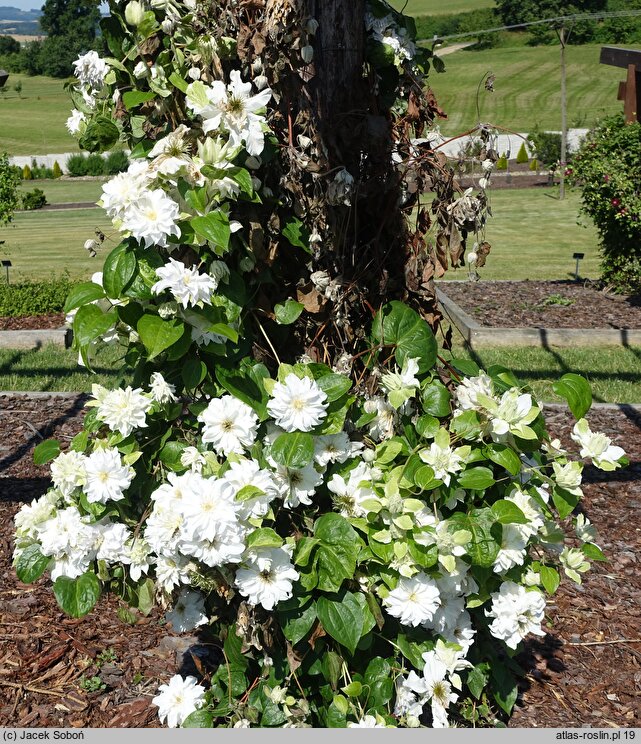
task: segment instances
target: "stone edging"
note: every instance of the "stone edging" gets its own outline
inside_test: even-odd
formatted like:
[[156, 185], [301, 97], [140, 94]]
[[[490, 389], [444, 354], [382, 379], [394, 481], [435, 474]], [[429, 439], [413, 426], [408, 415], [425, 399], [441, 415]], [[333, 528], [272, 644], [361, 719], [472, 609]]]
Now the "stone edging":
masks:
[[64, 348], [71, 346], [71, 330], [65, 327], [53, 329], [23, 330], [10, 330], [0, 331], [0, 348], [6, 349], [27, 350], [37, 350], [49, 344]]
[[438, 287], [436, 293], [445, 315], [460, 332], [465, 340], [472, 348], [517, 346], [524, 347], [592, 347], [641, 345], [641, 329], [607, 329], [523, 328], [496, 328], [480, 325]]

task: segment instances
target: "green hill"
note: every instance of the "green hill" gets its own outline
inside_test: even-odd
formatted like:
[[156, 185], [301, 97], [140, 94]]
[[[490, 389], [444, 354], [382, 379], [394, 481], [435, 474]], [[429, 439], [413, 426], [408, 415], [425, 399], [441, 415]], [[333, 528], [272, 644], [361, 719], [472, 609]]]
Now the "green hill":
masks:
[[[518, 131], [530, 131], [536, 124], [545, 129], [560, 130], [560, 69], [559, 48], [555, 46], [498, 48], [481, 51], [460, 51], [445, 57], [446, 72], [442, 75], [432, 74], [430, 82], [440, 105], [448, 113], [448, 120], [441, 123], [442, 130], [450, 135], [464, 131], [478, 123], [477, 106], [477, 89], [485, 74], [490, 71], [496, 75], [494, 93], [485, 92], [482, 85], [479, 96], [480, 120]], [[600, 45], [584, 45], [567, 48], [568, 122], [569, 127], [589, 127], [599, 118], [622, 110], [622, 104], [617, 99], [618, 82], [624, 78], [625, 71], [599, 64]]]

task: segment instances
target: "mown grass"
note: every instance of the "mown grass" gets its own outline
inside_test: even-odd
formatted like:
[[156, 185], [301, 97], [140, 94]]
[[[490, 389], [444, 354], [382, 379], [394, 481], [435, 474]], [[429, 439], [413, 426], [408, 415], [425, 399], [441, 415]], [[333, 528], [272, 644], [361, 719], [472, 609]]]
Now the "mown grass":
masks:
[[[591, 382], [595, 401], [614, 403], [641, 403], [641, 347], [595, 349], [591, 348], [557, 349], [550, 350], [527, 348], [466, 350], [455, 336], [454, 356], [474, 359], [484, 368], [496, 363], [513, 370], [522, 382], [531, 386], [540, 399], [549, 402], [560, 401], [552, 392], [552, 383], [567, 371], [584, 375]], [[121, 351], [117, 348], [109, 347], [103, 350], [95, 361], [95, 375], [77, 365], [77, 355], [73, 350], [50, 346], [36, 351], [0, 350], [0, 390], [90, 392], [92, 383], [114, 384], [118, 381], [121, 362]]]
[[57, 179], [29, 180], [21, 182], [21, 191], [30, 191], [36, 188], [41, 189], [45, 194], [48, 204], [77, 203], [94, 203], [100, 198], [102, 191], [102, 185], [106, 179], [86, 180], [73, 180], [65, 178]]
[[453, 357], [474, 359], [482, 368], [497, 364], [512, 370], [522, 382], [531, 386], [539, 399], [548, 402], [562, 402], [552, 391], [552, 384], [564, 374], [571, 372], [585, 376], [591, 384], [595, 401], [611, 403], [641, 403], [641, 347], [570, 348], [566, 349], [520, 348], [493, 348], [472, 350], [464, 348], [460, 334], [455, 330]]
[[[77, 142], [66, 130], [65, 123], [72, 107], [70, 99], [63, 89], [63, 80], [39, 76], [30, 77], [25, 75], [11, 73], [7, 84], [8, 92], [0, 98], [0, 151], [5, 151], [12, 155], [38, 155], [52, 153], [74, 152], [78, 150]], [[22, 82], [23, 89], [20, 96], [12, 89], [17, 82]]]
[[443, 2], [443, 0], [389, 0], [391, 5], [396, 9], [403, 12], [408, 15], [418, 16], [421, 15], [439, 15], [465, 12], [494, 6], [493, 0], [449, 0], [449, 2]]
[[[585, 256], [580, 265], [580, 275], [585, 278], [599, 278], [599, 259], [597, 235], [593, 225], [585, 218], [579, 219], [580, 198], [577, 192], [566, 192], [566, 198], [562, 202], [558, 198], [558, 188], [533, 188], [489, 191], [493, 216], [488, 220], [485, 236], [492, 247], [486, 266], [478, 270], [483, 279], [566, 279], [574, 276], [575, 262], [572, 257], [573, 252], [583, 252]], [[444, 279], [464, 279], [467, 275], [467, 269], [448, 271]]]
[[0, 240], [6, 241], [0, 248], [0, 255], [12, 261], [11, 281], [28, 280], [42, 280], [68, 272], [72, 278], [89, 278], [93, 272], [101, 270], [104, 259], [110, 246], [115, 248], [116, 242], [108, 242], [97, 258], [92, 259], [82, 245], [87, 239], [95, 237], [94, 232], [97, 227], [109, 235], [114, 231], [102, 208], [95, 209], [18, 212], [12, 224], [0, 230]]
[[72, 350], [50, 345], [40, 349], [29, 351], [0, 349], [0, 390], [13, 391], [90, 392], [93, 383], [114, 385], [118, 380], [121, 363], [122, 350], [116, 347], [108, 347], [99, 353], [94, 363], [94, 374], [77, 364], [77, 353]]
[[[453, 135], [466, 131], [480, 122], [476, 102], [479, 83], [489, 71], [496, 76], [494, 93], [485, 92], [482, 85], [479, 96], [480, 120], [521, 132], [530, 132], [538, 124], [542, 129], [559, 130], [561, 125], [560, 100], [560, 66], [558, 45], [534, 47], [505, 47], [479, 51], [466, 50], [444, 57], [446, 71], [443, 75], [432, 74], [430, 82], [440, 105], [449, 116], [441, 125], [442, 131]], [[572, 127], [590, 127], [601, 117], [622, 111], [622, 104], [617, 99], [618, 82], [623, 78], [620, 69], [599, 64], [600, 45], [585, 45], [567, 47], [568, 124]]]

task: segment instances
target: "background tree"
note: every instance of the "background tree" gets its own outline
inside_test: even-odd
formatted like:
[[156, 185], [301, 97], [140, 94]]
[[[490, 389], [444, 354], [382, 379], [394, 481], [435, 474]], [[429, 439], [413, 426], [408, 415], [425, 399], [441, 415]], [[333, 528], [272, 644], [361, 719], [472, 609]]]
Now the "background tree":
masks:
[[95, 0], [46, 0], [42, 10], [40, 24], [47, 37], [42, 44], [40, 59], [42, 73], [56, 77], [68, 77], [73, 71], [72, 64], [79, 54], [94, 48], [96, 44], [96, 38], [100, 17], [99, 2]]
[[14, 212], [19, 206], [19, 196], [18, 191], [20, 183], [20, 177], [19, 172], [14, 166], [10, 165], [7, 153], [2, 153], [0, 156], [0, 225], [5, 225], [11, 222]]

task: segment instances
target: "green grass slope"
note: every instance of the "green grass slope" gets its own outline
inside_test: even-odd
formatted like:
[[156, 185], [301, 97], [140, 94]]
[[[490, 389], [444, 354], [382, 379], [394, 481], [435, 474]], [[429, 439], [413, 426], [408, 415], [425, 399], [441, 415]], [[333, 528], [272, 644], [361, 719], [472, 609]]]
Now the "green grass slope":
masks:
[[[35, 155], [53, 153], [73, 152], [78, 150], [77, 142], [66, 130], [65, 123], [72, 107], [70, 99], [63, 89], [63, 81], [40, 76], [32, 77], [11, 73], [7, 85], [9, 91], [0, 98], [0, 151], [5, 151], [12, 155]], [[13, 86], [20, 81], [23, 88], [20, 96], [13, 90]]]
[[389, 0], [390, 4], [396, 9], [410, 15], [416, 16], [423, 15], [440, 15], [457, 13], [476, 10], [482, 8], [486, 8], [495, 6], [493, 0], [450, 0], [446, 3], [441, 0]]
[[[478, 85], [487, 72], [496, 74], [495, 93], [488, 93], [481, 87], [479, 98], [480, 120], [518, 131], [530, 131], [536, 124], [545, 129], [559, 130], [561, 124], [560, 101], [560, 57], [558, 45], [553, 46], [496, 48], [482, 51], [460, 51], [444, 58], [446, 72], [440, 75], [432, 74], [430, 82], [440, 105], [448, 113], [448, 119], [441, 124], [442, 131], [451, 134], [466, 131], [479, 121], [476, 105]], [[622, 105], [617, 99], [618, 82], [624, 78], [624, 72], [617, 68], [599, 64], [600, 45], [569, 46], [567, 52], [568, 126], [588, 127], [600, 117], [622, 111]]]
[[30, 191], [36, 188], [43, 190], [49, 204], [78, 203], [96, 203], [102, 194], [102, 184], [108, 179], [72, 180], [65, 178], [53, 180], [49, 179], [22, 181], [21, 186], [21, 191]]

